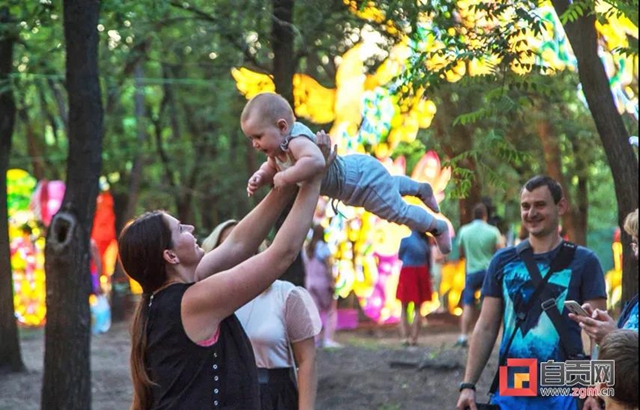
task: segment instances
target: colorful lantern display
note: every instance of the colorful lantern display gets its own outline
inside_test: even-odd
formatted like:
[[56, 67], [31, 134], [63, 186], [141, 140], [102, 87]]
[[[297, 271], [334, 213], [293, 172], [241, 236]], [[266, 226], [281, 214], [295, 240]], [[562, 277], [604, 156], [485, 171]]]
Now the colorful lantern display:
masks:
[[[9, 235], [10, 241], [12, 273], [14, 288], [14, 307], [17, 320], [20, 324], [28, 326], [43, 326], [46, 319], [46, 283], [44, 267], [45, 230], [49, 225], [53, 216], [59, 209], [64, 197], [65, 185], [62, 181], [42, 181], [38, 182], [25, 171], [16, 169], [7, 171], [9, 219]], [[92, 332], [97, 333], [107, 331], [110, 325], [110, 310], [106, 296], [110, 290], [110, 278], [113, 273], [117, 256], [117, 246], [115, 234], [115, 215], [113, 211], [113, 199], [108, 191], [102, 191], [98, 197], [93, 230], [91, 236], [97, 247], [102, 263], [102, 274], [98, 280], [98, 295], [92, 295], [89, 299], [92, 316]]]
[[[333, 123], [330, 134], [340, 154], [369, 151], [395, 173], [404, 172], [404, 159], [390, 160], [399, 142], [413, 142], [420, 128], [428, 128], [438, 108], [420, 88], [408, 94], [406, 86], [394, 80], [407, 69], [421, 52], [445, 47], [425, 20], [420, 29], [420, 41], [402, 38], [391, 50], [373, 74], [368, 73], [364, 62], [380, 50], [371, 36], [362, 35], [362, 41], [338, 58], [334, 90], [324, 87], [308, 75], [295, 73], [293, 80], [294, 110], [297, 116], [319, 124]], [[328, 229], [328, 242], [334, 253], [338, 292], [342, 297], [354, 291], [366, 315], [380, 323], [398, 320], [400, 306], [394, 298], [399, 269], [397, 251], [401, 238], [409, 233], [408, 228], [392, 224], [362, 210], [339, 206], [337, 215], [324, 201], [320, 203], [316, 218]], [[630, 21], [610, 13], [608, 23], [596, 26], [600, 35], [600, 53], [610, 79], [610, 85], [620, 112], [628, 112], [638, 118], [637, 98], [630, 86], [637, 73], [637, 59], [614, 52], [615, 48], [628, 46], [628, 36], [638, 39], [638, 30]], [[517, 40], [525, 40], [512, 47], [527, 47], [535, 52], [526, 63], [547, 67], [549, 73], [576, 68], [576, 61], [561, 24], [551, 4], [547, 1], [536, 11], [545, 24], [541, 37], [528, 30]], [[458, 303], [464, 284], [464, 261], [455, 261], [443, 266], [441, 287], [436, 291], [447, 295], [448, 310], [459, 315]], [[413, 171], [412, 178], [432, 183], [440, 201], [451, 171], [440, 169], [439, 158], [435, 153], [427, 153]], [[265, 91], [276, 91], [271, 76], [236, 67], [232, 73], [240, 92], [248, 98]], [[493, 55], [467, 63], [457, 63], [445, 74], [449, 82], [456, 82], [465, 75], [484, 75], [492, 72], [499, 59]], [[458, 1], [459, 14], [464, 27], [471, 28], [505, 23], [489, 21], [473, 7], [474, 1]], [[350, 0], [344, 0], [345, 4], [355, 15], [378, 22], [385, 22], [384, 13], [369, 5], [362, 6]], [[444, 53], [425, 62], [428, 70], [454, 62], [455, 56]], [[518, 74], [527, 74], [531, 68], [526, 65], [513, 63], [511, 69]], [[395, 34], [399, 32], [393, 24], [387, 24], [388, 32]], [[423, 311], [430, 311], [438, 306], [424, 304]], [[604, 12], [607, 5], [598, 4], [598, 12]]]

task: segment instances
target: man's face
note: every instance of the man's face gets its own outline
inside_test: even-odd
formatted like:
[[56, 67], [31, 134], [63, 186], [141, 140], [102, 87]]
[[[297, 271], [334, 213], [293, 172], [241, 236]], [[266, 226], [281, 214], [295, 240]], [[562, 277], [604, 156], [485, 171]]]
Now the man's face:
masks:
[[521, 196], [521, 220], [523, 225], [532, 236], [537, 237], [544, 237], [550, 235], [557, 234], [559, 226], [559, 217], [563, 214], [566, 209], [566, 201], [563, 197], [558, 204], [554, 204], [551, 193], [546, 185], [530, 191], [523, 189]]

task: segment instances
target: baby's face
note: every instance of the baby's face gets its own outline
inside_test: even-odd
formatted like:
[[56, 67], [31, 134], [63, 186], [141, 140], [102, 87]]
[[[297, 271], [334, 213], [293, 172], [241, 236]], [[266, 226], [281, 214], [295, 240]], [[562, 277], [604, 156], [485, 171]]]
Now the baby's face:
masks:
[[241, 123], [241, 127], [244, 133], [250, 140], [254, 149], [264, 152], [268, 156], [276, 156], [283, 152], [279, 145], [284, 142], [287, 129], [286, 127], [279, 126], [279, 122], [272, 122], [261, 119], [254, 115], [250, 115], [246, 120]]

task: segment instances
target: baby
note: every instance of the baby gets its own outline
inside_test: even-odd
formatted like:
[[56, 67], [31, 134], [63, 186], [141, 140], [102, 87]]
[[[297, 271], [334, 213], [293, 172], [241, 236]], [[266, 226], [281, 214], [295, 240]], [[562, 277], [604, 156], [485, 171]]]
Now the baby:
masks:
[[[347, 205], [360, 207], [388, 221], [406, 225], [413, 230], [432, 233], [441, 252], [445, 255], [451, 251], [451, 240], [448, 225], [445, 220], [436, 218], [421, 207], [407, 204], [401, 197], [405, 195], [417, 197], [434, 212], [440, 212], [430, 184], [417, 182], [405, 176], [392, 176], [381, 163], [372, 156], [359, 154], [351, 154], [336, 157], [322, 181], [321, 194], [341, 201]], [[322, 171], [325, 166], [325, 160], [315, 142], [316, 136], [308, 127], [296, 121], [291, 106], [283, 97], [274, 93], [261, 93], [252, 98], [244, 107], [241, 117], [241, 127], [255, 149], [265, 153], [269, 159], [248, 179], [247, 192], [250, 197], [262, 186], [272, 184], [277, 188], [303, 181]]]

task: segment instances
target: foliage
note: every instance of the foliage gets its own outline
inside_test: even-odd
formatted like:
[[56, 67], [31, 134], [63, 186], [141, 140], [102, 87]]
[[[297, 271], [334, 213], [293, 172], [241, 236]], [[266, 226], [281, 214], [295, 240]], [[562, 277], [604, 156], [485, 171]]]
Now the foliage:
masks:
[[[272, 12], [265, 1], [138, 1], [107, 0], [102, 3], [100, 26], [100, 64], [105, 111], [105, 136], [103, 144], [103, 179], [120, 198], [129, 196], [130, 178], [136, 154], [141, 155], [144, 167], [136, 213], [155, 208], [184, 212], [185, 218], [203, 230], [197, 233], [204, 237], [212, 226], [223, 219], [241, 217], [253, 204], [242, 192], [251, 168], [261, 161], [248, 146], [238, 126], [238, 115], [244, 103], [228, 71], [233, 67], [244, 66], [270, 73]], [[480, 184], [487, 194], [508, 202], [523, 175], [543, 168], [534, 133], [517, 129], [528, 110], [547, 111], [536, 102], [558, 93], [559, 87], [566, 91], [567, 103], [574, 107], [582, 104], [575, 99], [575, 84], [561, 84], [547, 76], [535, 75], [524, 77], [512, 73], [512, 63], [528, 67], [529, 53], [505, 46], [511, 40], [517, 43], [524, 30], [537, 28], [541, 21], [528, 13], [535, 2], [480, 2], [474, 11], [478, 16], [519, 17], [513, 23], [486, 30], [460, 14], [457, 0], [430, 2], [400, 1], [381, 2], [308, 0], [294, 7], [295, 59], [296, 71], [307, 73], [327, 87], [333, 87], [338, 57], [361, 40], [365, 25], [381, 34], [383, 47], [390, 47], [408, 34], [420, 36], [437, 45], [413, 60], [412, 69], [402, 75], [416, 87], [428, 86], [427, 96], [437, 102], [439, 118], [446, 118], [442, 132], [432, 127], [419, 133], [421, 144], [409, 148], [417, 154], [422, 147], [444, 153], [459, 142], [448, 128], [461, 127], [473, 130], [473, 148], [469, 151], [454, 149], [448, 163], [455, 167], [451, 195], [459, 198], [472, 184]], [[66, 98], [62, 75], [64, 60], [60, 2], [38, 3], [11, 1], [12, 7], [19, 9], [25, 24], [15, 26], [21, 38], [16, 54], [14, 83], [20, 110], [11, 165], [33, 171], [41, 161], [45, 179], [65, 179], [66, 149]], [[447, 82], [447, 74], [461, 62], [468, 64], [481, 57], [493, 68], [488, 74], [466, 77], [456, 83]], [[445, 62], [441, 67], [419, 71], [427, 59], [437, 57]], [[441, 103], [457, 94], [453, 112], [441, 110]], [[636, 19], [624, 1], [613, 2], [621, 13]], [[462, 163], [469, 158], [479, 163], [477, 171], [466, 169]], [[591, 122], [581, 117], [567, 123], [567, 129]], [[144, 112], [137, 116], [135, 99], [142, 94]], [[373, 71], [384, 56], [366, 63]], [[429, 26], [422, 24], [426, 15], [433, 21]], [[489, 60], [485, 56], [493, 54], [503, 59]], [[413, 166], [408, 154], [408, 170]]]

